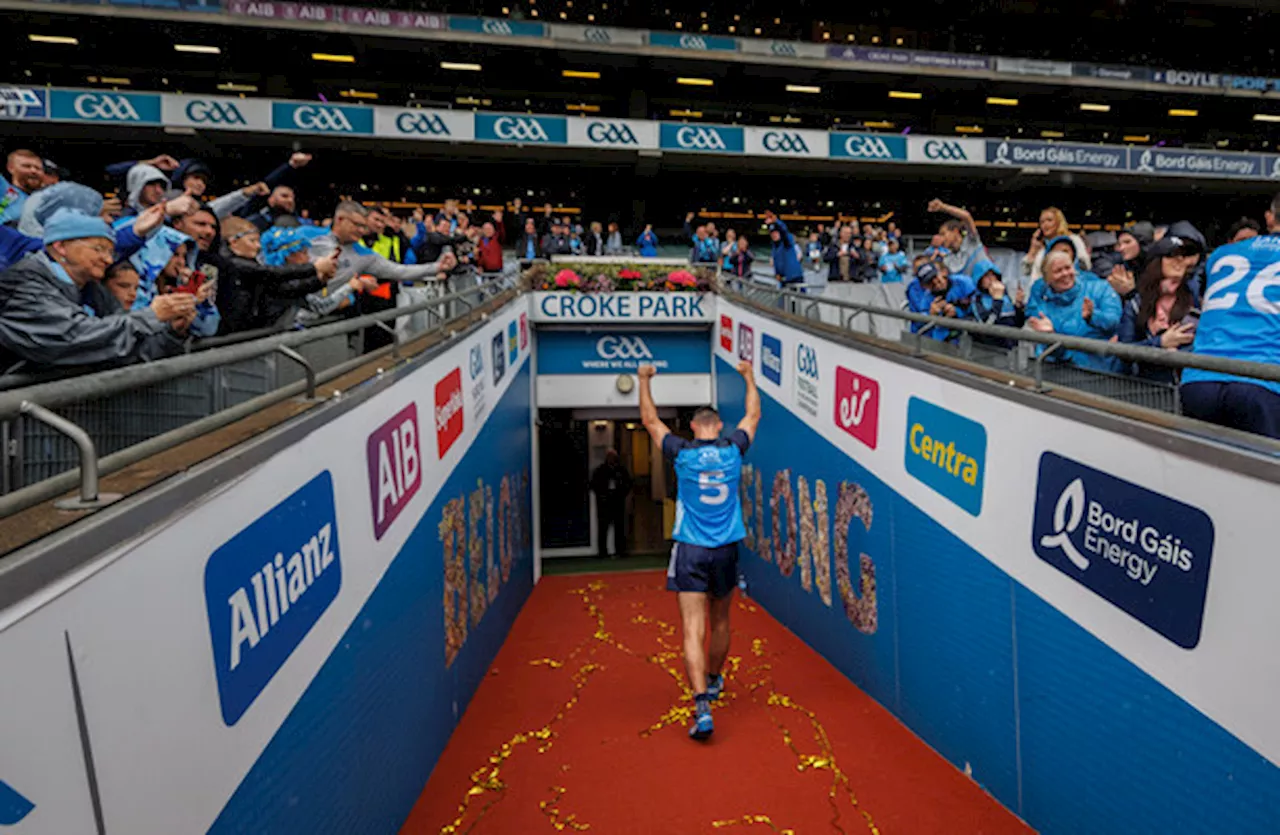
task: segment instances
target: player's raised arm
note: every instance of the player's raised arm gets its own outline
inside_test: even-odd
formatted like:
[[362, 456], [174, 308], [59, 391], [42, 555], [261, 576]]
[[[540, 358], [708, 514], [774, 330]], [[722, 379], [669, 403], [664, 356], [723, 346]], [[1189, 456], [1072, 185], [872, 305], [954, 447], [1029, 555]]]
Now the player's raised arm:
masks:
[[737, 426], [747, 434], [753, 442], [761, 417], [761, 404], [760, 397], [755, 381], [752, 363], [744, 361], [738, 364], [737, 369], [742, 376], [746, 384], [745, 415]]
[[640, 409], [641, 420], [645, 428], [649, 433], [654, 443], [661, 449], [666, 436], [670, 434], [670, 430], [660, 418], [651, 393], [650, 380], [656, 373], [656, 368], [651, 365], [641, 365], [638, 370]]

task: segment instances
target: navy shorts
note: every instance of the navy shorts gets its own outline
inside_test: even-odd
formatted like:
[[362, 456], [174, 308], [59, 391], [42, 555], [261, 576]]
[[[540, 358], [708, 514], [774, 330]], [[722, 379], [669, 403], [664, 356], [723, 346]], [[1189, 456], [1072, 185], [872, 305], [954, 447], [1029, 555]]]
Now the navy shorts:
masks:
[[668, 591], [705, 593], [714, 598], [721, 598], [731, 594], [737, 583], [738, 543], [712, 548], [680, 542], [676, 542], [673, 547], [667, 575], [667, 587]]

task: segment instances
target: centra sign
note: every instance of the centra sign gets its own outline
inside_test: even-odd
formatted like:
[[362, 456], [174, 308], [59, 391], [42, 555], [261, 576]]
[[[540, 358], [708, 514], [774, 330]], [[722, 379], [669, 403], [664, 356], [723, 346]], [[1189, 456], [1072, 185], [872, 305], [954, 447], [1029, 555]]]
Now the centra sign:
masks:
[[714, 294], [675, 292], [589, 293], [561, 292], [534, 292], [532, 296], [532, 320], [543, 323], [584, 322], [709, 322], [714, 318]]

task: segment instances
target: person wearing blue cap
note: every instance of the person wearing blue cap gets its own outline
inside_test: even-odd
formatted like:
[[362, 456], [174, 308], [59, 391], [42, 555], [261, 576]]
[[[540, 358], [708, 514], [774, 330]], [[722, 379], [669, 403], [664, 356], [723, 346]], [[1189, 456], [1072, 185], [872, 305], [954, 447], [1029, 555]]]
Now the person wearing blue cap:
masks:
[[194, 317], [194, 297], [164, 297], [146, 310], [100, 317], [81, 301], [84, 288], [101, 280], [115, 257], [115, 235], [110, 226], [101, 218], [71, 209], [60, 209], [43, 224], [42, 248], [0, 274], [0, 372], [9, 372], [23, 366], [56, 367], [130, 362], [161, 357], [181, 350], [183, 333]]
[[[967, 275], [951, 273], [941, 259], [923, 262], [917, 269], [915, 278], [907, 287], [906, 295], [909, 309], [914, 313], [951, 318], [966, 318], [976, 290], [974, 283]], [[947, 341], [959, 335], [946, 327], [935, 326], [926, 331], [929, 337], [939, 341]], [[918, 332], [926, 326], [922, 323], [914, 322], [911, 327], [912, 332]]]

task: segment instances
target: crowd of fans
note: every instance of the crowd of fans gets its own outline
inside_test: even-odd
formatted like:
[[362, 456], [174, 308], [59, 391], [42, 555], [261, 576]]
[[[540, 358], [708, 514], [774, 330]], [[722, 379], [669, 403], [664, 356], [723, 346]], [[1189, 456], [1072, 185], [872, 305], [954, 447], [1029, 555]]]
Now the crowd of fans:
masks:
[[[393, 309], [404, 286], [419, 285], [437, 294], [450, 276], [491, 274], [551, 256], [658, 255], [659, 239], [649, 224], [631, 242], [615, 222], [580, 224], [554, 214], [550, 203], [534, 211], [515, 199], [508, 210], [486, 211], [452, 199], [433, 215], [419, 208], [403, 215], [343, 199], [319, 222], [297, 210], [297, 174], [312, 158], [298, 151], [256, 183], [213, 197], [214, 172], [204, 162], [163, 156], [109, 167], [119, 184], [119, 199], [65, 179], [65, 172], [29, 150], [14, 150], [6, 158], [6, 177], [0, 177], [0, 373], [62, 367], [104, 366], [154, 359], [182, 351], [192, 340], [241, 332], [304, 326], [321, 318]], [[1142, 221], [1113, 233], [1074, 234], [1060, 209], [1045, 209], [1016, 276], [1006, 276], [990, 256], [969, 211], [934, 199], [927, 209], [946, 216], [929, 246], [909, 263], [896, 225], [820, 224], [798, 237], [776, 213], [765, 212], [763, 228], [721, 230], [690, 212], [683, 223], [691, 263], [712, 265], [734, 276], [769, 274], [783, 285], [811, 289], [830, 282], [905, 282], [906, 306], [913, 312], [1098, 340], [1280, 363], [1280, 333], [1271, 333], [1280, 303], [1266, 294], [1280, 282], [1264, 269], [1280, 263], [1280, 202], [1268, 209], [1264, 224], [1241, 218], [1226, 240], [1241, 269], [1259, 273], [1246, 292], [1231, 293], [1206, 306], [1208, 246], [1205, 236], [1186, 220], [1159, 227]], [[1128, 363], [1089, 351], [1058, 349], [1046, 359], [1110, 374], [1128, 374], [1182, 386], [1184, 411], [1280, 438], [1280, 386], [1175, 370], [1166, 364]], [[749, 235], [767, 230], [770, 263], [757, 265]], [[957, 341], [957, 329], [916, 323], [932, 340]], [[366, 351], [392, 338], [372, 327], [363, 333]], [[983, 336], [978, 339], [1009, 347], [1007, 338]], [[1237, 298], [1247, 298], [1252, 308], [1238, 310]], [[1271, 316], [1259, 325], [1250, 311]]]
[[[1245, 217], [1232, 225], [1222, 248], [1211, 250], [1203, 234], [1187, 220], [1161, 226], [1139, 221], [1117, 233], [1095, 232], [1083, 237], [1072, 233], [1062, 212], [1053, 207], [1043, 210], [1030, 248], [1021, 261], [1021, 276], [1006, 277], [988, 254], [971, 215], [965, 209], [933, 200], [928, 210], [948, 215], [928, 248], [913, 260], [913, 279], [906, 288], [907, 306], [914, 313], [1029, 329], [1042, 334], [1055, 334], [1265, 363], [1280, 363], [1280, 302], [1267, 292], [1280, 282], [1272, 277], [1280, 268], [1280, 199], [1279, 195], [1265, 212], [1265, 226]], [[1129, 375], [1180, 385], [1183, 414], [1280, 439], [1280, 385], [1241, 376], [1189, 369], [1183, 372], [1159, 363], [1132, 363], [1084, 350], [1057, 349], [1044, 359], [1110, 374]], [[912, 329], [938, 341], [959, 340], [959, 330], [916, 322]], [[1011, 340], [979, 335], [978, 340], [1009, 348]], [[1214, 263], [1215, 294], [1208, 285], [1207, 266]], [[1239, 292], [1225, 291], [1239, 281]]]
[[[450, 276], [502, 272], [505, 225], [501, 211], [483, 217], [452, 200], [430, 218], [419, 209], [404, 217], [348, 200], [337, 201], [332, 215], [318, 222], [296, 209], [297, 174], [311, 162], [311, 156], [298, 151], [256, 183], [213, 197], [214, 171], [203, 161], [162, 156], [112, 165], [105, 172], [117, 182], [116, 198], [62, 177], [66, 173], [30, 150], [10, 151], [0, 183], [0, 374], [64, 367], [97, 367], [154, 359], [185, 350], [192, 340], [256, 330], [299, 327], [329, 315], [351, 316], [393, 308], [404, 285], [421, 285], [437, 296]], [[364, 332], [366, 350], [391, 338], [376, 328]]]

